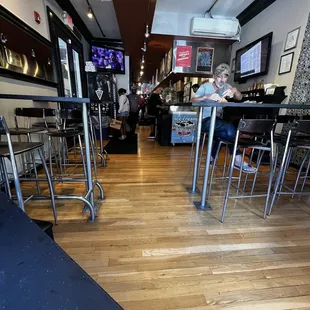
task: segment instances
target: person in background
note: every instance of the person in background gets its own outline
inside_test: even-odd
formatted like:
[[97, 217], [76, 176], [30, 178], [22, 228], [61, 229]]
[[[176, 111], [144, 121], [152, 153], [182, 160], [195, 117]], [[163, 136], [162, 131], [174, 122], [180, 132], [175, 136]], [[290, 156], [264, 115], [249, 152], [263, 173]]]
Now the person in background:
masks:
[[119, 62], [117, 60], [116, 53], [113, 51], [112, 51], [109, 56], [110, 60], [111, 69], [116, 70], [121, 70], [121, 66]]
[[157, 88], [151, 95], [148, 101], [147, 108], [148, 117], [152, 119], [151, 130], [150, 137], [149, 135], [148, 139], [154, 139], [155, 137], [155, 125], [157, 113], [157, 108], [155, 108], [159, 105], [162, 105], [162, 100], [160, 96], [163, 92], [163, 88], [159, 87], [161, 88]]
[[138, 122], [139, 116], [139, 111], [141, 104], [141, 99], [140, 95], [137, 95], [137, 88], [136, 86], [132, 86], [131, 90], [131, 94], [130, 94], [127, 96], [129, 100], [130, 106], [130, 113], [129, 115], [128, 122], [130, 126], [130, 132], [131, 134], [135, 134], [136, 128]]
[[141, 120], [145, 120], [144, 119], [146, 104], [146, 99], [145, 97], [147, 96], [143, 95], [141, 97], [141, 106], [140, 104], [141, 112]]
[[[233, 98], [238, 101], [242, 99], [242, 94], [238, 90], [226, 82], [230, 74], [230, 65], [223, 63], [216, 67], [214, 74], [214, 83], [205, 83], [200, 86], [195, 95], [192, 101], [195, 102], [203, 101], [207, 99], [212, 100], [219, 102], [224, 100], [222, 99], [226, 97]], [[214, 137], [224, 139], [233, 142], [235, 139], [236, 134], [236, 130], [233, 124], [227, 122], [221, 119], [222, 113], [222, 109], [218, 107], [217, 112], [217, 117], [215, 126]], [[208, 132], [209, 130], [211, 118], [207, 117], [202, 120], [202, 132]], [[252, 173], [256, 171], [256, 168], [252, 167], [251, 165], [244, 161], [242, 169], [247, 172], [251, 172]], [[240, 152], [238, 150], [236, 157], [235, 163], [235, 167], [241, 169], [242, 157]], [[211, 157], [211, 163], [214, 160], [218, 146], [219, 142], [215, 142], [213, 146]], [[233, 144], [229, 145], [230, 153], [231, 155], [233, 151]], [[206, 108], [203, 110], [207, 110]]]
[[120, 140], [122, 140], [126, 139], [126, 123], [129, 115], [130, 107], [129, 101], [126, 95], [126, 89], [121, 88], [118, 90], [119, 98], [119, 108], [118, 112], [120, 117], [121, 122], [122, 120], [122, 125], [120, 131], [121, 131], [121, 135]]
[[194, 84], [192, 87], [193, 92], [196, 93], [200, 86], [199, 84]]

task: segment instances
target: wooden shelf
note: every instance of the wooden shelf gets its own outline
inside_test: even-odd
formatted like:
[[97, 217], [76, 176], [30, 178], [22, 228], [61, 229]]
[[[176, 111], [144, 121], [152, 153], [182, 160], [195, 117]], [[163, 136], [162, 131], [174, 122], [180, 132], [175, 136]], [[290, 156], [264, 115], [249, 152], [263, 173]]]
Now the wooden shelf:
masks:
[[178, 73], [170, 72], [162, 81], [155, 86], [153, 90], [155, 90], [160, 87], [166, 88], [164, 87], [169, 87], [170, 84], [170, 80], [172, 85], [179, 81], [180, 80], [185, 78], [186, 77], [203, 77], [207, 79], [208, 78], [212, 78], [213, 76], [212, 74], [206, 75], [208, 74], [192, 73]]
[[257, 90], [245, 91], [240, 91], [242, 92], [240, 93], [245, 95], [246, 94], [250, 94], [255, 92], [256, 93], [264, 93], [264, 89], [255, 89]]

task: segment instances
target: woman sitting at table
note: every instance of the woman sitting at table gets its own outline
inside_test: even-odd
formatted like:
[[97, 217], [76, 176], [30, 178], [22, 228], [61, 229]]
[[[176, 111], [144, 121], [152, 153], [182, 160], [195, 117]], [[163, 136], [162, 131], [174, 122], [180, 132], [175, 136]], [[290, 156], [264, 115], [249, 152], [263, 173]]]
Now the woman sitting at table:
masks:
[[[226, 102], [225, 97], [233, 98], [236, 100], [242, 100], [242, 94], [238, 90], [226, 82], [230, 74], [230, 68], [228, 64], [223, 63], [216, 67], [214, 74], [214, 83], [206, 83], [202, 84], [195, 94], [195, 98], [192, 99], [193, 102], [198, 102], [203, 101], [207, 99], [212, 100], [219, 102], [224, 101]], [[218, 107], [217, 110], [217, 116], [216, 120], [214, 133], [214, 137], [228, 141], [234, 142], [236, 134], [236, 130], [233, 124], [227, 122], [221, 119], [222, 115], [222, 108]], [[202, 132], [209, 132], [211, 118], [207, 117], [202, 120]], [[252, 167], [251, 165], [244, 161], [242, 169], [243, 171], [252, 173], [256, 171], [256, 168]], [[242, 157], [240, 151], [237, 151], [235, 162], [235, 167], [240, 169], [242, 161]], [[216, 141], [213, 146], [211, 156], [211, 163], [213, 163], [216, 153], [218, 147], [219, 141]], [[230, 154], [234, 153], [233, 152], [234, 144], [229, 145]], [[206, 109], [211, 109], [209, 108], [203, 108]]]

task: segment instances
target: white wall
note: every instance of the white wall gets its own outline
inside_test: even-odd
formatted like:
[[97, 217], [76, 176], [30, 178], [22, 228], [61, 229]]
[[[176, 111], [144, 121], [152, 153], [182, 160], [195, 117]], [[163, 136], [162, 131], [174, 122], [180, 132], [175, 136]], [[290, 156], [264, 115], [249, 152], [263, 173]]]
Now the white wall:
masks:
[[[47, 11], [45, 6], [49, 6], [56, 15], [62, 20], [62, 10], [56, 2], [55, 0], [0, 0], [2, 5], [38, 32], [47, 39], [50, 40]], [[57, 96], [57, 89], [50, 87], [18, 80], [6, 78], [0, 76], [0, 92], [3, 93], [15, 94], [36, 95]], [[13, 125], [13, 117], [15, 108], [22, 106], [27, 107], [35, 105], [30, 101], [24, 101], [0, 100], [0, 113], [6, 117], [8, 124]], [[87, 58], [89, 54], [89, 44], [84, 39], [82, 40], [84, 51], [84, 57]], [[34, 10], [40, 14], [41, 18], [41, 23], [39, 26], [34, 20]]]
[[[273, 38], [271, 55], [268, 75], [262, 76], [255, 79], [248, 80], [246, 84], [234, 84], [241, 90], [247, 90], [249, 86], [253, 84], [254, 81], [264, 79], [264, 83], [271, 83], [278, 84], [281, 86], [287, 86], [286, 93], [288, 96], [284, 103], [288, 102], [291, 91], [300, 52], [310, 9], [310, 0], [278, 0], [242, 27], [241, 39], [241, 43], [234, 43], [232, 47], [232, 58], [235, 58], [235, 52], [239, 49], [272, 31], [273, 31]], [[284, 54], [284, 47], [287, 33], [299, 27], [301, 27], [299, 35], [298, 44], [296, 48], [287, 52], [294, 51], [294, 59], [291, 72], [283, 75], [278, 75], [280, 56]], [[229, 81], [233, 84], [235, 82]]]
[[170, 35], [181, 36], [191, 36], [190, 31], [191, 21], [193, 17], [203, 17], [203, 14], [198, 15], [175, 12], [169, 12], [157, 11], [155, 13], [151, 33], [156, 34]]
[[[46, 38], [49, 39], [48, 22], [45, 7], [44, 0], [1, 0], [1, 4], [7, 9], [22, 20], [39, 33]], [[36, 11], [40, 14], [41, 18], [41, 24], [37, 24], [34, 19], [34, 11]]]
[[[47, 39], [50, 40], [47, 14], [46, 9], [46, 4], [50, 2], [43, 0], [29, 0], [25, 1], [17, 0], [1, 0], [1, 4], [15, 15], [21, 19]], [[15, 94], [57, 96], [57, 89], [55, 88], [49, 87], [23, 81], [7, 78], [0, 76], [0, 92], [2, 93]], [[15, 107], [29, 107], [33, 106], [33, 101], [28, 101], [0, 100], [0, 106], [1, 114], [4, 115], [9, 126], [13, 126], [13, 118]], [[41, 18], [41, 23], [39, 26], [34, 20], [34, 10], [40, 14]], [[54, 8], [57, 8], [54, 2], [53, 4]], [[61, 11], [58, 6], [58, 12]], [[53, 0], [48, 0], [52, 2]]]
[[127, 90], [127, 93], [131, 92], [130, 91], [129, 78], [130, 80], [130, 67], [129, 56], [125, 56], [125, 75], [121, 74], [116, 74], [117, 82], [117, 88], [123, 88]]

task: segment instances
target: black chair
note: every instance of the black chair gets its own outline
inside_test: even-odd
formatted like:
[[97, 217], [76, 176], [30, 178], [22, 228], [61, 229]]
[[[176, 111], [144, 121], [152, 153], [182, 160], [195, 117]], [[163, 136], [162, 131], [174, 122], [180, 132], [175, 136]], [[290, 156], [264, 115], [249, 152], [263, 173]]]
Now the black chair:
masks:
[[[268, 215], [270, 215], [277, 195], [292, 195], [293, 198], [296, 193], [298, 183], [302, 173], [302, 169], [306, 162], [309, 158], [310, 150], [310, 120], [304, 120], [297, 116], [293, 116], [288, 124], [289, 128], [287, 134], [280, 135], [274, 139], [276, 144], [284, 146], [284, 150], [282, 159], [274, 186], [273, 195], [269, 209]], [[284, 187], [290, 191], [288, 192], [281, 192], [284, 184], [286, 174], [287, 175], [289, 167], [293, 152], [296, 149], [302, 149], [306, 151], [306, 155], [298, 172], [294, 187], [294, 189], [292, 189], [287, 186]], [[304, 188], [307, 175], [308, 175], [310, 164], [308, 164], [301, 191], [302, 192]], [[288, 118], [285, 118], [278, 121], [286, 122]], [[295, 119], [292, 121], [293, 117]]]
[[[221, 222], [223, 223], [229, 198], [249, 198], [266, 196], [266, 199], [264, 211], [264, 219], [266, 216], [273, 177], [274, 156], [273, 139], [274, 134], [275, 120], [253, 119], [241, 119], [237, 129], [232, 157], [230, 162], [228, 183], [223, 206]], [[250, 195], [247, 195], [244, 191], [240, 189], [242, 173], [250, 174], [242, 170], [246, 149], [251, 149], [259, 152], [256, 164], [256, 170], [254, 174], [254, 179]], [[265, 194], [253, 195], [259, 169], [263, 155], [265, 151], [270, 151], [270, 160], [269, 179], [267, 193]], [[236, 154], [238, 149], [243, 149], [241, 166], [239, 172], [237, 191], [236, 196], [230, 197], [230, 189], [232, 185], [233, 172], [235, 168], [235, 162]], [[270, 146], [265, 144], [263, 137], [268, 137], [271, 141]], [[244, 195], [238, 195], [240, 190]], [[247, 134], [247, 138], [243, 137]], [[246, 183], [247, 178], [245, 180]]]

